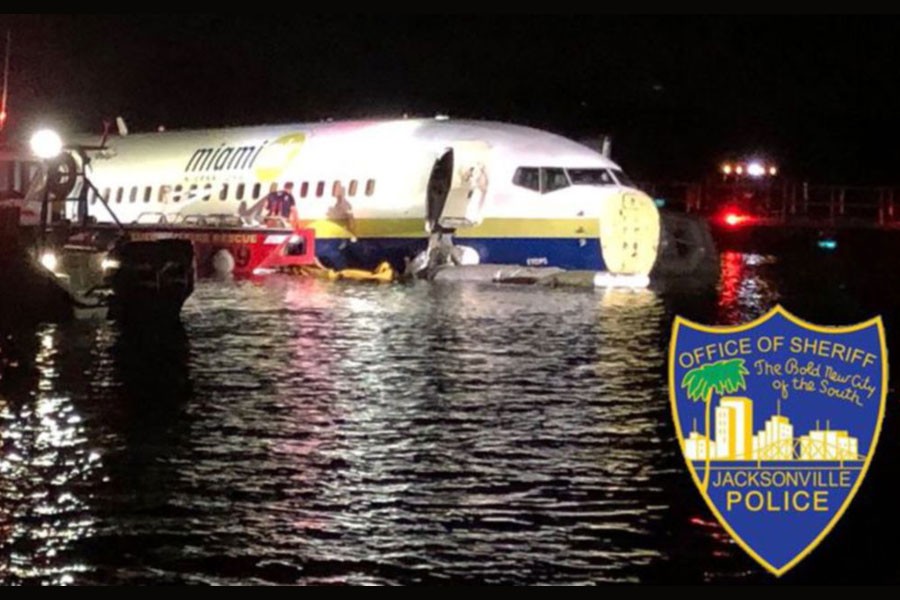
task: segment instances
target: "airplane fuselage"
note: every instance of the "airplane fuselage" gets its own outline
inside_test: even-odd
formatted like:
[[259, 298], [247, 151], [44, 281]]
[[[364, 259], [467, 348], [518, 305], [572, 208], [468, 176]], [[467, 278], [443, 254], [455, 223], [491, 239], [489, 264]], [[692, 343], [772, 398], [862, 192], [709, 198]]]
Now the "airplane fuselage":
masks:
[[[372, 266], [385, 258], [398, 266], [425, 248], [430, 234], [436, 231], [452, 232], [454, 243], [473, 249], [481, 262], [647, 274], [655, 261], [659, 235], [659, 216], [651, 199], [630, 185], [618, 165], [588, 147], [547, 132], [506, 123], [428, 119], [389, 121], [332, 122], [141, 134], [111, 139], [106, 149], [92, 154], [88, 173], [122, 223], [188, 220], [211, 215], [243, 215], [269, 193], [292, 185], [298, 222], [315, 230], [317, 255], [329, 266]], [[89, 214], [101, 223], [112, 219], [99, 201], [94, 197], [88, 203]]]

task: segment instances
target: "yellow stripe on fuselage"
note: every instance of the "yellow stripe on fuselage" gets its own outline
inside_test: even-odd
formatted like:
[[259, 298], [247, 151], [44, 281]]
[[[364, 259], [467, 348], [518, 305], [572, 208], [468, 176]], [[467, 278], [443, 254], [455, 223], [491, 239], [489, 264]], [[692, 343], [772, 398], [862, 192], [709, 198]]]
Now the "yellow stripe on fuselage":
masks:
[[[554, 219], [493, 218], [484, 220], [479, 226], [458, 229], [454, 235], [458, 238], [595, 238], [599, 236], [599, 220], [594, 218]], [[428, 236], [422, 219], [357, 219], [354, 224], [355, 236], [359, 238], [420, 238]], [[302, 221], [303, 226], [314, 229], [317, 239], [347, 239], [354, 236], [349, 230], [345, 221], [322, 220]]]
[[456, 231], [456, 237], [483, 238], [580, 238], [597, 237], [599, 233], [599, 220], [594, 218], [554, 219], [494, 218], [484, 220], [480, 225], [470, 228], [462, 228]]

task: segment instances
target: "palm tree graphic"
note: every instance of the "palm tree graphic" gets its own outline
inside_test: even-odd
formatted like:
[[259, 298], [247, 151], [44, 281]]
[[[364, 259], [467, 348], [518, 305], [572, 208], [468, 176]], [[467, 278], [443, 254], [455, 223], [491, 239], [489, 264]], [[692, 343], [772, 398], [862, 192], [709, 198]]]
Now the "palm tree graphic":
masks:
[[710, 419], [713, 391], [720, 396], [746, 389], [746, 382], [744, 376], [749, 373], [742, 358], [735, 358], [706, 364], [690, 370], [683, 376], [680, 387], [687, 390], [687, 397], [694, 402], [701, 401], [705, 402], [705, 442], [706, 446], [705, 459], [705, 470], [701, 488], [705, 492], [708, 487], [710, 471]]

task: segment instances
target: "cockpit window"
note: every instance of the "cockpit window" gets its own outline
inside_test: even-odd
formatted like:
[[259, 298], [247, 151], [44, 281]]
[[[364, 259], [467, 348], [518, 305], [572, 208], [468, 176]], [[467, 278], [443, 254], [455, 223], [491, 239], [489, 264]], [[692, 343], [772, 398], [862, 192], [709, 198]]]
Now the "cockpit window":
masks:
[[613, 169], [612, 171], [619, 183], [624, 186], [633, 187], [637, 187], [633, 180], [626, 174], [621, 170], [617, 169]]
[[513, 181], [515, 185], [545, 194], [567, 187], [571, 184], [564, 168], [553, 167], [520, 167], [514, 172]]
[[542, 193], [549, 193], [569, 186], [570, 184], [563, 168], [541, 168], [541, 189]]
[[573, 185], [614, 185], [617, 183], [608, 169], [566, 169]]
[[519, 167], [515, 172], [513, 178], [513, 184], [522, 187], [535, 191], [540, 191], [539, 169], [531, 167]]

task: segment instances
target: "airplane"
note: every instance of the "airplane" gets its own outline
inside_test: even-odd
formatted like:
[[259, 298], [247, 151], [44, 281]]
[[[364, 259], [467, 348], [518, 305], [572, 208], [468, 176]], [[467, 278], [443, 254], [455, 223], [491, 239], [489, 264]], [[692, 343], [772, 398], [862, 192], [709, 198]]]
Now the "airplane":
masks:
[[[200, 130], [170, 131], [113, 136], [89, 152], [85, 172], [120, 221], [130, 228], [151, 231], [186, 225], [228, 228], [269, 226], [274, 234], [302, 227], [314, 233], [316, 258], [329, 268], [372, 267], [385, 259], [399, 270], [430, 248], [436, 238], [451, 239], [461, 262], [516, 265], [610, 272], [614, 274], [648, 275], [656, 260], [660, 236], [660, 217], [653, 200], [637, 188], [614, 161], [586, 146], [547, 131], [508, 123], [439, 117], [386, 120], [336, 121]], [[259, 219], [259, 206], [269, 193], [291, 187], [295, 205], [290, 219]], [[113, 219], [95, 193], [86, 204], [89, 218], [101, 224]], [[74, 219], [76, 206], [68, 203], [67, 217]], [[235, 272], [255, 266], [244, 259]]]

